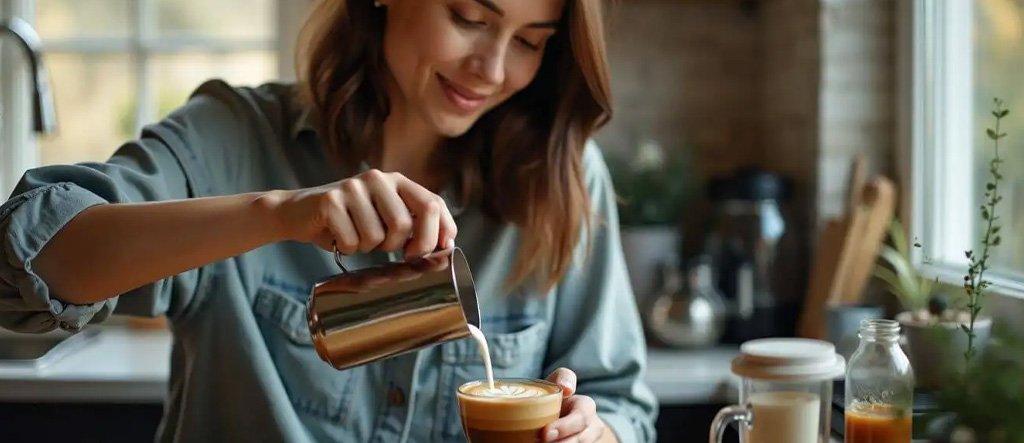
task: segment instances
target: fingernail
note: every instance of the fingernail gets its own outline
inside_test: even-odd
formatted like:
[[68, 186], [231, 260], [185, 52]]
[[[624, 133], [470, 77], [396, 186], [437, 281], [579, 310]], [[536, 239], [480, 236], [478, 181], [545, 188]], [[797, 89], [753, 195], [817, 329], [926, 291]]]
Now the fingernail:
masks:
[[455, 245], [454, 239], [448, 239], [446, 243], [446, 249], [454, 249]]
[[552, 429], [548, 431], [546, 435], [546, 439], [547, 441], [551, 441], [557, 438], [558, 436], [558, 432], [556, 429]]

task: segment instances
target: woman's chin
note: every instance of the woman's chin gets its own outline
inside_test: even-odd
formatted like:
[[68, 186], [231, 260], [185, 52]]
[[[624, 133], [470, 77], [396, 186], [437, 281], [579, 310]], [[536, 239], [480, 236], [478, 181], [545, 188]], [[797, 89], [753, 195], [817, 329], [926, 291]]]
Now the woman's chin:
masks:
[[477, 116], [464, 116], [444, 115], [434, 120], [434, 125], [435, 129], [441, 136], [451, 138], [458, 137], [466, 133], [473, 125], [477, 120]]

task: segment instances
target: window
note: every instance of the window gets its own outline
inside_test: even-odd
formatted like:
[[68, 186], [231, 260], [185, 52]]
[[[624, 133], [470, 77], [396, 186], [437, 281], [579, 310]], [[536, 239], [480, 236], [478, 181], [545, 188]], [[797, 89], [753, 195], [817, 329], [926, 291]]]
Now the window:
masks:
[[1002, 98], [1012, 113], [1002, 121], [1002, 131], [1010, 134], [1000, 142], [999, 154], [1005, 161], [1000, 189], [1003, 199], [997, 212], [1002, 229], [1002, 243], [993, 251], [991, 275], [998, 291], [1016, 295], [1024, 295], [1024, 82], [1019, 81], [1024, 68], [1024, 0], [915, 0], [911, 15], [913, 24], [911, 41], [913, 61], [910, 101], [912, 155], [913, 231], [923, 245], [920, 255], [929, 258], [923, 267], [950, 283], [960, 285], [967, 262], [963, 251], [978, 248], [982, 228], [979, 213], [985, 186], [989, 179], [988, 163], [995, 151], [984, 130], [994, 123], [990, 113], [993, 97]]
[[[140, 128], [161, 118], [184, 103], [191, 92], [206, 79], [221, 78], [235, 85], [254, 85], [290, 74], [293, 37], [309, 1], [297, 0], [0, 0], [3, 16], [19, 16], [32, 24], [41, 37], [58, 119], [58, 134], [37, 138], [28, 132], [30, 112], [2, 113], [0, 127], [12, 129], [2, 136], [7, 157], [16, 156], [20, 161], [6, 161], [0, 172], [0, 189], [6, 196], [23, 169], [41, 164], [103, 161], [122, 143], [137, 135]], [[6, 45], [0, 77], [2, 92], [28, 90], [30, 83], [27, 77], [11, 68], [12, 61], [18, 69], [26, 69], [20, 54], [12, 56], [13, 45]], [[27, 109], [27, 94], [19, 104], [13, 97], [4, 100], [6, 109]]]

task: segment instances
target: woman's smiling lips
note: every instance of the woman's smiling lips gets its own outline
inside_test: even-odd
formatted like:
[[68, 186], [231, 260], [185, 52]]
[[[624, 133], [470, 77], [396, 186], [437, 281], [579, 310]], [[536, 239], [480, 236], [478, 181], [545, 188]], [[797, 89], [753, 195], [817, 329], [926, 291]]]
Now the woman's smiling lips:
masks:
[[464, 113], [471, 113], [480, 109], [486, 101], [488, 94], [480, 94], [453, 82], [440, 74], [437, 76], [442, 89], [449, 100], [457, 109]]

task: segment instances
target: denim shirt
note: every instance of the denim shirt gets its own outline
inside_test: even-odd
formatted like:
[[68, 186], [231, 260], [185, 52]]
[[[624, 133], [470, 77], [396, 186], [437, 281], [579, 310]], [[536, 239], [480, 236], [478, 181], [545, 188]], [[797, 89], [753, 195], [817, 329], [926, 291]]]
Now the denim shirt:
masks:
[[[158, 441], [333, 441], [356, 442], [463, 441], [454, 391], [464, 382], [485, 377], [481, 357], [473, 341], [462, 339], [343, 371], [335, 370], [315, 354], [306, 322], [305, 305], [313, 283], [338, 271], [330, 254], [308, 243], [278, 242], [140, 287], [117, 297], [90, 305], [73, 305], [58, 300], [31, 267], [32, 260], [51, 237], [82, 210], [98, 204], [167, 200], [315, 186], [343, 178], [329, 160], [301, 107], [294, 102], [294, 85], [269, 84], [256, 88], [235, 88], [215, 79], [199, 87], [185, 106], [142, 131], [140, 138], [123, 145], [107, 162], [49, 166], [28, 171], [0, 212], [0, 325], [13, 330], [38, 333], [58, 328], [74, 331], [107, 318], [111, 313], [148, 316], [168, 315], [173, 335], [169, 388]], [[644, 383], [645, 345], [621, 250], [614, 196], [607, 169], [597, 148], [589, 143], [584, 156], [586, 182], [595, 214], [590, 236], [581, 240], [573, 266], [555, 288], [544, 294], [525, 287], [508, 290], [504, 282], [516, 259], [519, 229], [485, 216], [477, 206], [452, 207], [459, 230], [457, 242], [467, 256], [478, 290], [484, 331], [490, 343], [496, 377], [543, 377], [562, 366], [578, 374], [578, 393], [594, 397], [600, 415], [622, 442], [645, 442], [654, 440], [655, 399]], [[373, 253], [347, 257], [349, 269], [378, 264], [390, 259], [386, 254]]]

